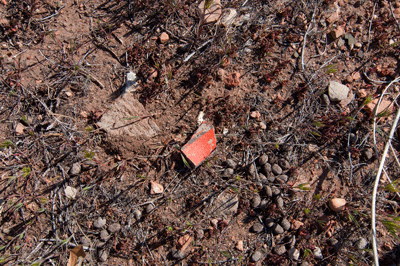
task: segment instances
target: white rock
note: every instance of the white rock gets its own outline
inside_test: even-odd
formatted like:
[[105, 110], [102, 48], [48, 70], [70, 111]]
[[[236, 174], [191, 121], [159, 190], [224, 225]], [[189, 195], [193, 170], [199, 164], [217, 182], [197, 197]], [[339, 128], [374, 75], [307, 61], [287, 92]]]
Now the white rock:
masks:
[[64, 192], [66, 196], [67, 197], [71, 199], [75, 199], [78, 192], [78, 190], [77, 189], [70, 186], [67, 186], [64, 190]]
[[220, 24], [225, 27], [228, 27], [234, 22], [237, 15], [237, 11], [235, 9], [231, 8], [226, 8], [228, 9], [225, 9], [222, 16], [220, 20]]
[[349, 88], [346, 86], [338, 82], [332, 81], [330, 81], [328, 91], [329, 97], [331, 101], [339, 101], [343, 100], [347, 98], [349, 92]]
[[333, 198], [329, 200], [329, 206], [332, 211], [336, 212], [340, 212], [344, 210], [345, 209], [346, 201], [345, 199], [341, 198]]
[[204, 22], [205, 24], [217, 22], [220, 19], [222, 11], [220, 0], [211, 0], [211, 4], [209, 6], [205, 6], [206, 2], [207, 1], [203, 0], [199, 5], [198, 7], [204, 19]]
[[151, 181], [151, 185], [150, 194], [158, 194], [163, 193], [164, 189], [163, 186], [156, 182]]
[[293, 248], [288, 251], [288, 252], [290, 259], [297, 261], [299, 259], [300, 253], [298, 249], [294, 248]]
[[314, 252], [314, 258], [320, 260], [324, 259], [323, 258], [322, 252], [320, 248], [319, 247], [315, 247]]

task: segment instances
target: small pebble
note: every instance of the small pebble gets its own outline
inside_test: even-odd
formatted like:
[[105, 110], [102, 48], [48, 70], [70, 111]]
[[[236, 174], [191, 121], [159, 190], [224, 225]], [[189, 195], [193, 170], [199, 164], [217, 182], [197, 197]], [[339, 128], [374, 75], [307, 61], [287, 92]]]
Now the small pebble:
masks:
[[265, 186], [263, 187], [264, 193], [264, 194], [268, 196], [268, 197], [272, 197], [273, 195], [273, 193], [271, 187], [267, 186]]
[[360, 238], [357, 240], [355, 245], [358, 250], [360, 250], [365, 249], [368, 243], [366, 239], [361, 237], [362, 238]]
[[291, 224], [285, 217], [281, 222], [280, 224], [285, 231], [288, 231], [290, 229], [291, 225]]
[[268, 176], [272, 169], [271, 164], [267, 163], [266, 163], [262, 166], [262, 170], [264, 174]]
[[252, 232], [257, 233], [259, 233], [263, 231], [263, 225], [261, 223], [257, 222], [258, 223], [253, 224], [252, 229], [251, 228]]
[[329, 106], [330, 104], [330, 100], [328, 95], [327, 94], [323, 94], [322, 97], [323, 105], [325, 106]]
[[81, 239], [82, 246], [87, 247], [91, 246], [90, 245], [90, 239], [88, 238], [89, 237], [83, 236]]
[[274, 175], [269, 175], [267, 179], [269, 182], [273, 183], [275, 180], [276, 179]]
[[271, 187], [272, 193], [272, 195], [275, 196], [279, 195], [281, 191], [280, 190], [278, 187], [274, 186]]
[[259, 174], [259, 179], [261, 182], [266, 181], [267, 181], [267, 178], [264, 174], [260, 173]]
[[287, 160], [283, 159], [281, 159], [278, 161], [278, 165], [279, 164], [281, 168], [286, 170], [290, 168], [290, 164]]
[[372, 159], [373, 155], [373, 150], [369, 148], [369, 149], [364, 150], [363, 155], [366, 160], [368, 160]]
[[277, 197], [276, 202], [278, 208], [282, 209], [284, 206], [284, 202], [282, 198], [281, 197]]
[[260, 205], [261, 201], [261, 199], [259, 195], [255, 195], [251, 200], [250, 203], [252, 207], [252, 208], [256, 208]]
[[108, 230], [112, 233], [118, 232], [121, 228], [121, 225], [118, 223], [112, 223], [114, 224], [110, 224], [108, 227]]
[[227, 158], [226, 163], [229, 168], [235, 169], [237, 167], [237, 163], [233, 160], [232, 159], [228, 159]]
[[288, 176], [286, 175], [280, 175], [276, 177], [276, 180], [281, 183], [286, 183], [288, 180]]
[[137, 209], [133, 211], [134, 216], [136, 220], [140, 220], [142, 216], [142, 212], [138, 209]]
[[305, 261], [303, 262], [302, 262], [300, 266], [309, 266], [309, 263]]
[[288, 252], [290, 260], [291, 259], [297, 261], [299, 258], [300, 254], [299, 250], [295, 248], [291, 248]]
[[203, 229], [199, 229], [197, 230], [196, 231], [196, 238], [200, 240], [204, 238], [204, 230]]
[[253, 177], [257, 176], [256, 175], [256, 167], [254, 163], [252, 163], [249, 167], [249, 174]]
[[337, 239], [333, 238], [328, 240], [328, 244], [331, 246], [333, 246], [337, 245], [339, 241]]
[[281, 175], [282, 173], [282, 169], [278, 164], [274, 164], [272, 167], [272, 172], [276, 175]]
[[270, 228], [274, 226], [274, 224], [275, 224], [273, 219], [269, 218], [267, 219], [266, 219], [264, 223], [265, 223], [266, 227]]
[[108, 257], [107, 251], [104, 250], [100, 252], [100, 256], [98, 257], [100, 257], [100, 261], [104, 262], [107, 261]]
[[258, 159], [258, 161], [259, 165], [263, 166], [264, 165], [267, 163], [268, 163], [268, 157], [265, 153], [264, 155], [261, 155]]
[[286, 249], [284, 245], [278, 245], [273, 248], [275, 249], [273, 249], [275, 254], [279, 255], [279, 256], [284, 254], [286, 251]]
[[278, 224], [276, 224], [278, 223], [274, 224], [273, 229], [273, 233], [277, 235], [277, 234], [281, 234], [284, 233], [284, 229]]
[[244, 250], [243, 241], [241, 240], [239, 241], [238, 241], [235, 247], [237, 249], [240, 251], [243, 251]]
[[107, 241], [109, 237], [109, 232], [108, 234], [107, 230], [103, 229], [100, 233], [100, 239], [104, 241]]
[[319, 247], [315, 247], [314, 252], [314, 258], [320, 260], [324, 259], [323, 258], [322, 252], [320, 248]]
[[153, 204], [147, 204], [145, 209], [147, 214], [151, 213], [154, 209], [155, 208]]
[[260, 260], [262, 258], [263, 254], [259, 251], [255, 251], [252, 255], [251, 257], [251, 261], [256, 262]]
[[230, 168], [227, 168], [224, 172], [224, 176], [229, 177], [234, 175], [234, 169]]
[[184, 253], [180, 250], [172, 249], [171, 254], [172, 258], [176, 260], [179, 260], [184, 258]]
[[70, 169], [68, 173], [69, 173], [69, 175], [73, 176], [78, 175], [81, 171], [81, 164], [78, 162], [77, 162], [73, 164]]
[[106, 222], [106, 221], [105, 217], [104, 219], [100, 217], [93, 223], [93, 226], [96, 228], [100, 228], [104, 226], [105, 226]]

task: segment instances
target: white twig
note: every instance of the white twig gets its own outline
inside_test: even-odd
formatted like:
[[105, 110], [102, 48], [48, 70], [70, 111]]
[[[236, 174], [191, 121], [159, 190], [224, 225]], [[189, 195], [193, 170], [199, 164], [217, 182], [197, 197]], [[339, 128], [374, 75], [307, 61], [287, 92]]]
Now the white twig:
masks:
[[368, 43], [367, 47], [366, 52], [368, 52], [370, 44], [371, 31], [372, 25], [372, 24], [374, 17], [375, 10], [377, 3], [375, 3], [373, 10], [373, 11], [370, 22], [368, 34]]
[[314, 9], [313, 16], [312, 14], [312, 19], [310, 23], [307, 28], [307, 30], [304, 36], [302, 51], [301, 56], [301, 63], [302, 71], [304, 71], [304, 58], [306, 42], [307, 36], [314, 28], [312, 27], [314, 23], [314, 18], [317, 7], [317, 4]]
[[[385, 145], [377, 175], [376, 176], [374, 185], [372, 198], [371, 217], [371, 228], [373, 253], [374, 257], [374, 262], [375, 266], [379, 266], [379, 262], [377, 246], [376, 231], [376, 202], [377, 192], [381, 175], [384, 167], [385, 162], [391, 143], [393, 136], [400, 118], [400, 107], [397, 111], [396, 116], [391, 128], [388, 139]], [[375, 109], [373, 133], [375, 148], [377, 147], [376, 142], [376, 119], [379, 107], [379, 106], [386, 91], [391, 85], [400, 80], [400, 77], [397, 78], [388, 84], [384, 91], [383, 91]]]

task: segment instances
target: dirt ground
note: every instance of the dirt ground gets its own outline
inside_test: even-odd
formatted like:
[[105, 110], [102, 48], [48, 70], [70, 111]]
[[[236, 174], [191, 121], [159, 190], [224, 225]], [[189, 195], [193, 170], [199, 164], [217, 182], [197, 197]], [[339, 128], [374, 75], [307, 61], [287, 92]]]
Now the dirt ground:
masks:
[[[2, 0], [0, 4], [0, 229], [0, 265], [366, 265], [372, 265], [371, 217], [372, 191], [384, 148], [398, 108], [400, 44], [400, 1], [326, 0], [218, 1], [155, 0], [73, 1]], [[377, 197], [377, 245], [380, 265], [400, 265], [399, 222], [399, 130], [396, 130], [379, 185]], [[199, 126], [199, 116], [213, 124], [218, 146], [199, 167], [194, 168], [180, 152]], [[350, 90], [339, 100], [330, 92], [331, 80], [344, 85]], [[346, 205], [336, 211], [329, 203], [334, 198], [345, 199]], [[382, 101], [375, 115], [374, 109], [380, 97]]]

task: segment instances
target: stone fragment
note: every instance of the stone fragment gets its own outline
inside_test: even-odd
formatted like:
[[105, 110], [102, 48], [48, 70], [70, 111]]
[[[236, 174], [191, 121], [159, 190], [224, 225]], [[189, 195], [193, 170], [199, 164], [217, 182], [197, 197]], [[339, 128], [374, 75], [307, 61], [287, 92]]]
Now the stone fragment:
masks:
[[303, 226], [305, 224], [302, 222], [297, 220], [293, 220], [292, 223], [292, 230], [296, 230]]
[[222, 11], [220, 0], [214, 0], [208, 1], [202, 0], [198, 7], [200, 11], [200, 13], [203, 19], [205, 24], [218, 22], [217, 21], [220, 19]]
[[286, 170], [290, 168], [290, 163], [285, 159], [280, 159], [278, 162], [278, 163], [281, 168]]
[[349, 104], [351, 103], [354, 98], [355, 94], [350, 92], [347, 98], [341, 101], [340, 102], [341, 107], [345, 107]]
[[18, 123], [15, 128], [15, 133], [18, 135], [22, 135], [24, 132], [25, 127], [22, 123]]
[[166, 32], [162, 32], [159, 38], [160, 43], [164, 44], [168, 42], [169, 40], [169, 36]]
[[108, 258], [108, 254], [106, 250], [103, 250], [99, 252], [99, 257], [100, 261], [105, 262], [106, 262]]
[[237, 250], [242, 251], [244, 250], [243, 241], [241, 240], [239, 241], [238, 241], [235, 247]]
[[74, 176], [79, 174], [81, 171], [81, 164], [78, 162], [77, 162], [73, 164], [69, 170], [69, 172], [68, 172], [70, 176]]
[[272, 197], [273, 195], [273, 194], [272, 190], [270, 186], [264, 186], [263, 188], [264, 194], [268, 196], [268, 197]]
[[121, 228], [121, 225], [118, 223], [113, 223], [108, 226], [108, 231], [112, 233], [118, 232]]
[[224, 176], [229, 177], [234, 175], [234, 169], [230, 168], [227, 168], [224, 172]]
[[94, 227], [97, 228], [103, 228], [101, 227], [105, 226], [106, 222], [106, 219], [104, 218], [99, 217], [93, 224]]
[[268, 155], [265, 154], [261, 155], [258, 159], [258, 164], [262, 166], [266, 164], [267, 162], [268, 164]]
[[261, 199], [259, 195], [256, 195], [251, 199], [250, 204], [252, 208], [256, 208], [260, 205], [261, 201]]
[[259, 251], [255, 251], [251, 256], [251, 258], [250, 258], [252, 262], [256, 262], [260, 260], [262, 258], [263, 254]]
[[340, 212], [344, 210], [345, 209], [346, 201], [345, 199], [341, 198], [333, 198], [329, 200], [329, 206], [332, 211], [336, 212]]
[[286, 183], [288, 180], [288, 176], [286, 175], [280, 175], [276, 177], [276, 180], [278, 180], [278, 182], [282, 183]]
[[203, 122], [194, 134], [187, 144], [182, 147], [182, 152], [191, 163], [196, 167], [200, 165], [214, 150], [216, 147], [216, 141], [214, 128], [211, 122]]
[[178, 239], [178, 243], [180, 247], [181, 252], [182, 251], [187, 250], [185, 249], [189, 246], [193, 239], [189, 234], [187, 234], [182, 236]]
[[139, 209], [135, 209], [133, 212], [134, 216], [136, 220], [140, 220], [142, 216], [142, 213]]
[[214, 200], [209, 209], [211, 215], [217, 217], [230, 217], [236, 213], [238, 209], [239, 205], [239, 199], [237, 195], [235, 194], [225, 193], [221, 195], [215, 200]]
[[274, 226], [275, 224], [273, 219], [271, 218], [267, 218], [269, 219], [266, 219], [264, 223], [266, 227], [270, 228]]
[[256, 167], [254, 163], [253, 163], [249, 165], [249, 174], [253, 177], [257, 176], [256, 175]]
[[284, 229], [277, 223], [275, 223], [272, 230], [273, 230], [273, 233], [277, 235], [279, 234], [283, 234], [284, 233]]
[[329, 34], [331, 38], [335, 40], [341, 37], [345, 34], [345, 31], [343, 27], [341, 26], [337, 26], [337, 28], [332, 30]]
[[263, 225], [260, 223], [258, 222], [254, 224], [253, 225], [251, 229], [252, 232], [257, 233], [261, 233], [263, 230]]
[[250, 117], [255, 119], [259, 119], [261, 117], [261, 113], [260, 115], [259, 111], [253, 111], [250, 113]]
[[365, 249], [368, 243], [366, 239], [362, 237], [360, 237], [356, 242], [355, 244], [356, 248], [356, 249], [361, 250]]
[[318, 260], [322, 260], [323, 258], [322, 252], [320, 248], [319, 247], [315, 247], [313, 254], [314, 254], [314, 258]]
[[338, 244], [339, 242], [337, 239], [333, 238], [328, 240], [328, 244], [331, 246], [334, 246]]
[[219, 22], [222, 26], [227, 27], [229, 27], [234, 22], [236, 17], [237, 17], [237, 12], [235, 9], [231, 8], [225, 8]]
[[224, 80], [225, 84], [226, 87], [231, 88], [238, 86], [240, 83], [240, 73], [238, 72], [232, 72], [234, 73], [227, 74]]
[[78, 191], [76, 188], [70, 186], [66, 186], [66, 189], [65, 187], [64, 192], [67, 198], [71, 199], [75, 199], [77, 195]]
[[183, 251], [175, 249], [172, 249], [170, 255], [171, 253], [172, 258], [176, 260], [180, 260], [184, 258], [184, 255]]
[[162, 185], [156, 182], [152, 181], [150, 183], [150, 193], [151, 195], [160, 194], [164, 192], [164, 189]]
[[276, 175], [281, 175], [282, 173], [282, 169], [278, 164], [274, 164], [272, 167], [272, 172]]
[[284, 254], [286, 251], [286, 249], [284, 245], [279, 245], [275, 246], [273, 250], [275, 254], [279, 255], [279, 256]]
[[366, 160], [371, 160], [373, 158], [373, 154], [374, 154], [372, 149], [370, 148], [367, 149], [363, 151], [363, 155]]
[[282, 197], [277, 197], [276, 200], [276, 204], [278, 208], [283, 209], [284, 205], [284, 201], [283, 201]]
[[329, 85], [328, 90], [329, 97], [331, 101], [339, 101], [343, 100], [347, 98], [349, 92], [349, 88], [346, 86], [338, 82], [334, 81], [330, 81]]
[[151, 213], [155, 208], [156, 207], [152, 204], [148, 204], [147, 206], [146, 204], [145, 210], [147, 214]]
[[[380, 104], [377, 113], [379, 114], [386, 110], [390, 113], [392, 111], [393, 105], [391, 105], [391, 101], [390, 101], [383, 99]], [[374, 114], [375, 113], [375, 109], [378, 103], [379, 99], [377, 98], [375, 98], [364, 107], [366, 111], [370, 114]]]
[[272, 170], [272, 168], [271, 164], [267, 163], [265, 163], [262, 167], [263, 172], [265, 175], [269, 175]]
[[281, 222], [280, 224], [285, 231], [288, 231], [290, 229], [291, 225], [289, 221], [285, 218], [281, 221]]
[[279, 195], [281, 191], [280, 190], [278, 187], [274, 186], [271, 187], [272, 193], [272, 195], [275, 196]]
[[233, 160], [231, 159], [227, 159], [226, 161], [226, 165], [230, 168], [235, 169], [237, 167], [237, 163]]
[[108, 230], [103, 229], [100, 233], [100, 239], [104, 241], [107, 241], [108, 240], [110, 236], [108, 232], [106, 231]]
[[290, 260], [291, 259], [297, 261], [299, 258], [300, 254], [299, 250], [295, 248], [291, 248], [288, 252]]

